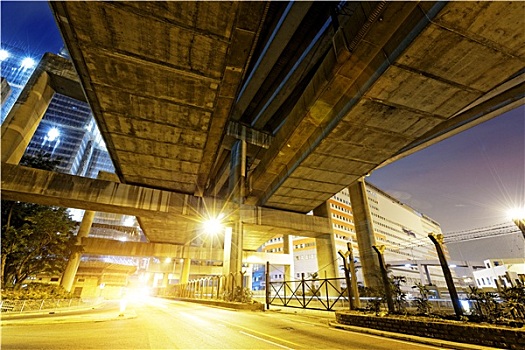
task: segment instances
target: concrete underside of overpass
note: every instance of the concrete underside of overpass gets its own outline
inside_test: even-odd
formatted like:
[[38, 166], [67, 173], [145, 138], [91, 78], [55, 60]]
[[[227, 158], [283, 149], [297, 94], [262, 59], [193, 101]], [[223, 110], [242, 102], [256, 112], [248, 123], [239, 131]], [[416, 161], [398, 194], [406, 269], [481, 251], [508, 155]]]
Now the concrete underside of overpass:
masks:
[[[249, 78], [263, 68], [272, 77], [279, 64], [262, 67], [256, 65], [253, 53], [262, 53], [280, 13], [269, 2], [55, 2], [51, 4], [85, 91], [122, 182], [200, 196], [214, 186], [224, 154], [229, 152], [227, 125], [232, 120], [258, 127], [261, 132], [272, 132], [273, 139], [268, 148], [260, 148], [248, 160], [247, 203], [301, 213], [305, 213], [317, 207], [333, 195], [383, 164], [524, 103], [523, 71], [525, 64], [524, 2], [405, 2], [346, 3], [347, 14], [338, 14], [339, 28], [326, 27], [320, 38], [331, 43], [307, 75], [295, 97], [281, 102], [281, 108], [274, 108], [279, 128], [270, 129], [269, 125], [258, 125], [250, 114], [236, 115], [245, 91], [251, 87]], [[313, 24], [305, 23], [314, 5], [306, 4], [294, 7], [284, 21], [288, 28], [307, 31]], [[278, 80], [271, 84], [262, 79], [256, 95], [279, 93], [284, 81]], [[295, 40], [282, 41], [283, 53]], [[328, 9], [329, 2], [314, 8], [318, 12]]]

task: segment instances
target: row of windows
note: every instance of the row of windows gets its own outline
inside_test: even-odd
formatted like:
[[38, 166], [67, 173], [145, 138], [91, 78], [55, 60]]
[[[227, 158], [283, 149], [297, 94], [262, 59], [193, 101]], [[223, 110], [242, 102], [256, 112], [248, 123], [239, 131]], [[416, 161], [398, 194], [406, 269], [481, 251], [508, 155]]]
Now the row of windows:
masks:
[[336, 195], [332, 197], [334, 199], [342, 203], [346, 204], [350, 206], [351, 205], [350, 201], [342, 198]]
[[337, 224], [333, 224], [333, 227], [337, 229], [349, 232], [355, 233], [355, 231], [354, 229], [344, 225]]
[[346, 208], [333, 203], [330, 203], [330, 207], [346, 213], [352, 214], [352, 212]]
[[345, 216], [340, 215], [336, 213], [332, 213], [332, 217], [337, 219], [340, 220], [345, 221], [350, 223], [354, 223], [355, 222], [351, 219]]
[[267, 253], [271, 253], [280, 252], [284, 249], [281, 247], [277, 248], [274, 248], [266, 250]]
[[307, 255], [299, 255], [295, 256], [296, 260], [305, 260], [316, 259], [316, 254], [309, 254]]
[[303, 243], [295, 245], [294, 244], [294, 249], [298, 249], [303, 248], [311, 247], [315, 246], [315, 242], [310, 242], [306, 243]]
[[275, 237], [271, 239], [267, 242], [270, 243], [277, 242], [281, 242], [283, 241], [283, 237]]
[[350, 241], [352, 240], [352, 238], [348, 236], [343, 235], [335, 234], [335, 237], [338, 239]]

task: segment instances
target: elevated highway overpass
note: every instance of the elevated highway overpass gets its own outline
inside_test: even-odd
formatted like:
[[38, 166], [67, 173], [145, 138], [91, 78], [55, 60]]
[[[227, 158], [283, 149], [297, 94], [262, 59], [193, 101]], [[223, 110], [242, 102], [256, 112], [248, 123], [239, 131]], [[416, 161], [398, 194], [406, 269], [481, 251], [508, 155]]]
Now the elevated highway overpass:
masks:
[[[80, 81], [76, 88], [68, 87], [71, 92], [83, 89], [114, 163], [121, 185], [28, 170], [3, 163], [2, 172], [2, 196], [39, 202], [137, 215], [149, 241], [186, 245], [197, 235], [196, 222], [216, 208], [228, 208], [234, 226], [234, 243], [249, 250], [280, 232], [321, 237], [330, 230], [329, 219], [302, 215], [312, 210], [322, 216], [325, 201], [345, 187], [354, 187], [356, 209], [366, 204], [366, 196], [359, 195], [359, 179], [385, 164], [523, 104], [525, 56], [524, 2], [191, 2], [50, 2]], [[15, 108], [2, 127], [2, 161], [16, 165], [31, 137], [5, 138], [9, 133], [20, 134], [18, 126], [26, 114]], [[102, 200], [98, 195], [111, 190], [118, 197], [121, 190], [138, 201], [131, 206]], [[272, 213], [275, 220], [267, 224], [249, 222], [250, 213]], [[371, 225], [356, 225], [358, 238], [373, 235]], [[311, 228], [312, 221], [325, 222], [327, 229]], [[292, 232], [292, 224], [297, 220], [309, 223]], [[15, 147], [4, 147], [4, 140], [17, 140]], [[43, 116], [39, 109], [32, 114], [36, 123]], [[94, 197], [93, 187], [102, 186]]]

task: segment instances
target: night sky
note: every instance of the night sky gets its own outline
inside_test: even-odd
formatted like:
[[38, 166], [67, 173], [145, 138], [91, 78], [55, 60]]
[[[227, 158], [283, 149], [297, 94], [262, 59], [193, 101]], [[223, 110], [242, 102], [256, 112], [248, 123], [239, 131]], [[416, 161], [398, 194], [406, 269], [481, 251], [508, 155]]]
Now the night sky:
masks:
[[[525, 207], [525, 106], [502, 115], [373, 172], [367, 180], [406, 204], [439, 222], [444, 233], [485, 227], [508, 222], [505, 211], [512, 206]], [[63, 45], [62, 40], [47, 2], [1, 1], [1, 41], [27, 50], [28, 54], [39, 56], [45, 52], [57, 53]], [[523, 243], [513, 236], [510, 243], [504, 243], [505, 249], [509, 249], [509, 245], [521, 244], [521, 251], [523, 255]]]

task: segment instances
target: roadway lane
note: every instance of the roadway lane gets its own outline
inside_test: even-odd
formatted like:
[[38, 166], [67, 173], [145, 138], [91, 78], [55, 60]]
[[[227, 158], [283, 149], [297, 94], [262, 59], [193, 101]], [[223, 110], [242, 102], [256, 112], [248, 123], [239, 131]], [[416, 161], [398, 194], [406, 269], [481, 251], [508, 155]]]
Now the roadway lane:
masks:
[[335, 329], [328, 327], [325, 321], [301, 315], [272, 312], [258, 312], [236, 311], [209, 307], [196, 304], [150, 298], [139, 304], [129, 305], [125, 313], [135, 313], [138, 317], [131, 319], [116, 319], [112, 321], [50, 324], [34, 324], [6, 325], [2, 327], [2, 349], [148, 349], [346, 349], [388, 350], [397, 349], [410, 350], [439, 349], [435, 347]]

